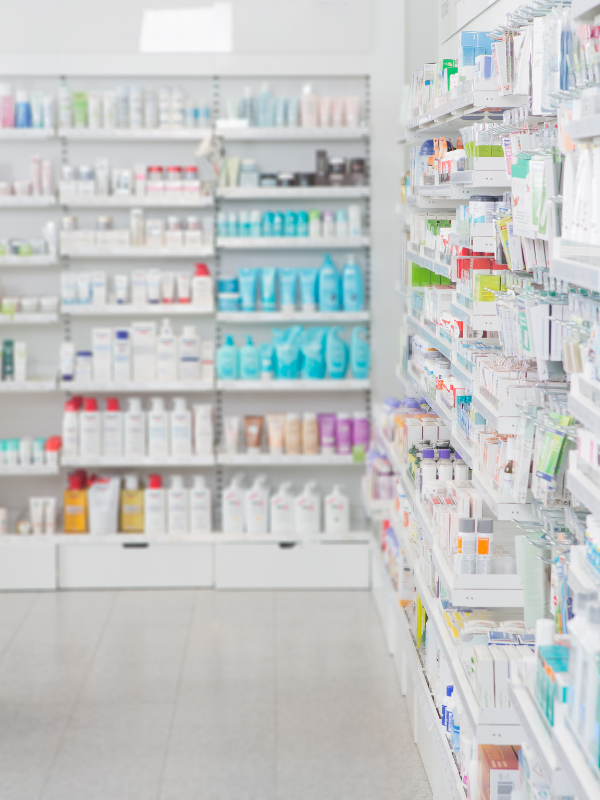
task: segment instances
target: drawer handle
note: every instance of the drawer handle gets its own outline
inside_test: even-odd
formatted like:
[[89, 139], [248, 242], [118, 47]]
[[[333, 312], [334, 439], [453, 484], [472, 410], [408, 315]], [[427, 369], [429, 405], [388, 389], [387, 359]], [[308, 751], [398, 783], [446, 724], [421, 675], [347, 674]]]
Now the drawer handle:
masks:
[[295, 547], [298, 543], [299, 542], [279, 542], [278, 544], [281, 549], [291, 549]]
[[149, 542], [129, 542], [127, 543], [122, 543], [122, 547], [128, 549], [144, 549], [149, 547]]

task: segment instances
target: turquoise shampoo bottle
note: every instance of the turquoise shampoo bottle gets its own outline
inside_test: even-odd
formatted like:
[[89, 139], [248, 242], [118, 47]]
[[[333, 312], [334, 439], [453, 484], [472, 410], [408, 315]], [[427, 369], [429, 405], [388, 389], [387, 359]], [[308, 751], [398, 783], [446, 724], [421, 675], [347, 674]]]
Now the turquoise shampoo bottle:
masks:
[[344, 311], [349, 312], [354, 312], [363, 310], [364, 306], [364, 289], [362, 273], [360, 268], [353, 256], [349, 256], [344, 265], [342, 271], [342, 306]]
[[235, 380], [239, 378], [239, 356], [238, 349], [235, 345], [233, 337], [228, 336], [224, 344], [218, 349], [217, 356], [217, 375], [220, 380]]
[[369, 377], [371, 352], [366, 329], [364, 326], [358, 326], [353, 329], [351, 337], [350, 354], [350, 363], [352, 374], [355, 379], [365, 379]]
[[329, 329], [326, 341], [326, 362], [327, 370], [331, 379], [343, 379], [346, 373], [348, 364], [348, 347], [340, 335], [344, 328], [338, 327], [333, 327]]
[[330, 256], [327, 254], [319, 271], [318, 286], [318, 297], [319, 311], [324, 312], [334, 312], [339, 310], [340, 300], [340, 281], [338, 271]]
[[248, 336], [246, 343], [240, 350], [240, 378], [243, 380], [258, 380], [260, 377], [260, 360], [258, 348], [254, 345], [252, 336]]

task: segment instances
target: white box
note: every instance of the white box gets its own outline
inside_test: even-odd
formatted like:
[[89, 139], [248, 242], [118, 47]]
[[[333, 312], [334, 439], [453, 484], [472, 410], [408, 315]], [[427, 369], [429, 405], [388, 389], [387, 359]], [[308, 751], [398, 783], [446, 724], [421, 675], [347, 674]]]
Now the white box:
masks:
[[474, 647], [473, 655], [476, 679], [476, 693], [479, 704], [482, 708], [491, 708], [495, 707], [494, 683], [494, 660], [489, 647], [486, 645], [478, 645]]
[[112, 329], [94, 328], [92, 332], [93, 375], [94, 382], [110, 382], [112, 378]]
[[143, 322], [134, 322], [131, 327], [132, 337], [133, 375], [133, 380], [137, 382], [145, 382], [154, 381], [156, 376], [156, 323], [152, 322]]
[[496, 645], [490, 645], [489, 650], [492, 655], [494, 663], [495, 706], [497, 708], [508, 708], [510, 705], [508, 693], [509, 663], [507, 648]]

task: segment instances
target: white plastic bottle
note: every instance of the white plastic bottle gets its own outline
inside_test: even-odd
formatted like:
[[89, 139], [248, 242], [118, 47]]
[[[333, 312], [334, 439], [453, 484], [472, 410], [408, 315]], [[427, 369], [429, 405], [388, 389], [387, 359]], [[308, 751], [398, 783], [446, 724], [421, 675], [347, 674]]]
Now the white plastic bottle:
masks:
[[223, 491], [222, 502], [222, 510], [223, 532], [227, 534], [243, 533], [244, 529], [244, 491], [242, 487], [244, 476], [240, 474], [234, 476], [229, 486]]
[[171, 476], [171, 485], [167, 493], [167, 509], [168, 533], [172, 535], [183, 535], [188, 533], [188, 494], [184, 484], [183, 477], [178, 475]]
[[267, 479], [265, 475], [258, 475], [250, 488], [245, 492], [244, 503], [245, 529], [248, 534], [266, 534], [268, 529], [268, 506], [269, 492], [267, 484]]
[[165, 493], [162, 483], [162, 476], [155, 474], [150, 474], [148, 477], [148, 485], [144, 492], [144, 503], [145, 523], [144, 530], [145, 534], [149, 535], [164, 534], [166, 530], [165, 497]]
[[151, 398], [151, 407], [147, 414], [148, 420], [148, 453], [151, 458], [167, 458], [169, 455], [169, 418], [162, 398]]
[[200, 365], [200, 340], [195, 328], [192, 324], [183, 327], [183, 333], [180, 338], [179, 347], [179, 379], [182, 381], [200, 381], [201, 374]]
[[454, 462], [454, 480], [469, 480], [469, 466], [458, 455]]
[[578, 731], [582, 739], [585, 749], [591, 758], [595, 751], [595, 759], [594, 763], [598, 763], [598, 733], [596, 725], [596, 720], [599, 693], [597, 660], [600, 653], [600, 602], [589, 603], [588, 610], [588, 618], [589, 628], [586, 636], [580, 641], [583, 649], [580, 676], [580, 713], [578, 723]]
[[80, 453], [82, 457], [91, 458], [99, 458], [101, 453], [101, 420], [96, 398], [85, 398], [83, 408], [80, 414]]
[[129, 398], [129, 407], [125, 414], [124, 422], [125, 434], [125, 456], [132, 458], [143, 458], [146, 454], [146, 436], [145, 413], [142, 408], [141, 401], [139, 398]]
[[113, 368], [113, 373], [115, 382], [120, 383], [126, 383], [131, 381], [131, 338], [128, 330], [124, 329], [119, 329], [115, 331], [115, 337], [113, 347], [113, 357], [114, 361]]
[[80, 404], [78, 398], [71, 398], [65, 402], [62, 427], [63, 456], [74, 457], [79, 456], [79, 410]]
[[159, 382], [175, 382], [177, 378], [177, 339], [172, 330], [169, 319], [163, 320], [160, 333], [157, 339], [157, 377]]
[[275, 534], [294, 534], [294, 498], [291, 492], [291, 484], [286, 482], [281, 485], [278, 490], [272, 497], [270, 502], [271, 522], [271, 532]]
[[211, 496], [211, 491], [206, 485], [203, 476], [195, 475], [193, 485], [189, 492], [190, 508], [190, 529], [192, 534], [199, 534], [210, 533], [212, 529]]
[[212, 456], [214, 437], [212, 407], [210, 404], [195, 404], [194, 409], [194, 448], [196, 456]]
[[321, 532], [321, 499], [318, 491], [316, 482], [310, 481], [304, 488], [300, 494], [295, 498], [294, 505], [295, 531], [300, 534], [312, 534]]
[[318, 124], [318, 102], [316, 94], [312, 90], [312, 86], [309, 84], [305, 84], [302, 89], [301, 102], [301, 119], [302, 127], [315, 128]]
[[342, 491], [340, 485], [335, 485], [332, 492], [325, 497], [325, 529], [326, 533], [347, 533], [350, 529], [349, 499]]
[[195, 264], [195, 273], [192, 279], [192, 304], [202, 310], [208, 310], [213, 308], [213, 280], [207, 267], [205, 264]]
[[104, 456], [115, 457], [121, 457], [123, 454], [123, 415], [120, 409], [119, 400], [116, 398], [106, 398], [106, 409], [103, 414], [102, 439], [103, 439], [102, 452]]
[[192, 453], [192, 444], [191, 413], [187, 407], [184, 398], [174, 398], [174, 408], [170, 413], [171, 455], [174, 457], [189, 457]]

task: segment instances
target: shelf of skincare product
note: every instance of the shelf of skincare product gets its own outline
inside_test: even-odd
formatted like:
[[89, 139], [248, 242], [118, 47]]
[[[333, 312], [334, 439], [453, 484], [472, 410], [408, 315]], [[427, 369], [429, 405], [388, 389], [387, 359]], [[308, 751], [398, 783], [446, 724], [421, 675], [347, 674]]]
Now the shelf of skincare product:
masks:
[[228, 415], [224, 416], [224, 439], [219, 459], [220, 463], [293, 464], [308, 464], [321, 465], [363, 463], [370, 438], [370, 427], [367, 415], [363, 412], [315, 413], [311, 412], [299, 413], [289, 412], [247, 416]]
[[0, 381], [0, 393], [21, 393], [38, 392], [42, 393], [53, 392], [57, 390], [57, 384], [55, 379], [50, 380], [38, 378], [27, 378], [29, 379], [19, 381], [9, 380], [4, 380]]
[[364, 391], [370, 389], [371, 383], [369, 379], [362, 380], [346, 378], [342, 380], [326, 379], [317, 381], [312, 379], [297, 379], [291, 380], [279, 379], [275, 381], [255, 380], [216, 380], [216, 389], [237, 392], [305, 392], [354, 391]]
[[31, 238], [8, 238], [0, 237], [0, 266], [54, 266], [57, 262], [57, 243], [56, 226], [54, 222], [49, 222], [44, 225], [40, 236]]
[[53, 474], [59, 471], [59, 456], [62, 445], [60, 436], [52, 436], [47, 438], [40, 437], [34, 438], [13, 438], [0, 440], [0, 474], [8, 475], [13, 474], [33, 475], [38, 474]]
[[256, 384], [267, 384], [264, 390], [277, 390], [283, 381], [293, 385], [313, 381], [315, 389], [322, 389], [334, 384], [356, 383], [356, 387], [367, 384], [370, 371], [370, 346], [366, 327], [358, 326], [350, 331], [350, 347], [342, 336], [345, 332], [345, 328], [337, 327], [311, 329], [296, 326], [288, 329], [274, 329], [271, 342], [256, 346], [251, 336], [247, 337], [245, 345], [237, 347], [232, 336], [227, 336], [224, 344], [217, 350], [216, 361], [217, 378], [220, 386], [238, 381], [249, 388]]
[[88, 258], [112, 256], [142, 258], [153, 257], [207, 257], [213, 255], [213, 240], [212, 217], [187, 216], [185, 220], [177, 216], [169, 216], [166, 221], [161, 218], [145, 217], [143, 209], [132, 209], [130, 213], [130, 229], [115, 229], [113, 218], [105, 215], [97, 217], [95, 228], [79, 229], [77, 217], [68, 214], [61, 218], [60, 246], [61, 254]]
[[191, 274], [186, 271], [163, 271], [159, 269], [135, 270], [130, 274], [122, 273], [114, 275], [111, 283], [105, 271], [77, 272], [69, 270], [61, 273], [61, 290], [62, 312], [77, 315], [121, 315], [145, 313], [150, 314], [185, 314], [193, 315], [214, 313], [214, 289], [213, 280], [207, 265], [199, 263]]
[[16, 179], [0, 181], [0, 207], [44, 207], [56, 204], [52, 162], [35, 154], [31, 159], [29, 180]]
[[63, 382], [68, 382], [72, 385], [105, 386], [134, 384], [147, 385], [155, 382], [159, 385], [195, 384], [200, 388], [212, 384], [214, 376], [214, 341], [207, 339], [200, 339], [193, 325], [184, 325], [181, 334], [175, 334], [168, 319], [164, 319], [160, 327], [153, 321], [134, 321], [129, 328], [96, 328], [92, 330], [91, 350], [76, 350], [74, 342], [63, 342], [60, 351], [60, 374]]
[[59, 193], [61, 204], [73, 207], [105, 207], [126, 208], [139, 206], [156, 207], [183, 206], [193, 208], [212, 206], [213, 201], [207, 185], [203, 187], [199, 178], [198, 167], [194, 165], [155, 165], [137, 164], [132, 168], [111, 167], [108, 158], [95, 160], [94, 167], [84, 165], [78, 166], [62, 165], [59, 186]]
[[222, 275], [217, 282], [217, 309], [234, 321], [236, 313], [240, 319], [247, 318], [251, 321], [276, 320], [278, 311], [281, 318], [286, 320], [289, 313], [299, 320], [304, 315], [313, 321], [324, 321], [326, 314], [348, 319], [345, 314], [364, 313], [365, 297], [363, 273], [355, 258], [350, 254], [345, 260], [340, 273], [331, 256], [326, 256], [320, 269], [263, 267], [259, 268], [239, 268], [236, 275]]
[[58, 297], [53, 295], [35, 296], [9, 296], [3, 295], [0, 300], [0, 324], [49, 324], [58, 322]]
[[29, 91], [20, 87], [15, 87], [9, 83], [1, 83], [0, 88], [0, 130], [3, 135], [22, 133], [36, 133], [41, 139], [53, 134], [55, 123], [55, 97], [51, 94], [45, 94], [40, 91]]
[[213, 445], [213, 413], [211, 404], [195, 404], [190, 410], [184, 398], [174, 398], [169, 410], [161, 397], [150, 398], [148, 411], [144, 409], [141, 398], [129, 398], [126, 406], [116, 398], [107, 398], [102, 411], [96, 398], [75, 396], [66, 401], [63, 419], [63, 464], [69, 466], [126, 466], [133, 463], [137, 466], [176, 465], [189, 466], [214, 464]]
[[284, 171], [259, 173], [255, 159], [232, 157], [225, 158], [220, 173], [220, 183], [216, 195], [230, 199], [243, 199], [246, 193], [252, 198], [334, 197], [369, 197], [368, 178], [366, 171], [366, 160], [362, 158], [329, 157], [326, 150], [318, 150], [315, 155], [316, 163], [315, 172], [294, 172]]
[[239, 211], [219, 212], [217, 220], [217, 232], [221, 247], [240, 246], [243, 240], [250, 240], [252, 246], [258, 240], [264, 239], [271, 245], [274, 240], [303, 241], [310, 246], [317, 241], [353, 241], [358, 243], [367, 239], [363, 234], [361, 206], [350, 205], [347, 209], [308, 210], [272, 212], [256, 209]]
[[[30, 496], [26, 513], [23, 517], [20, 512], [10, 512], [10, 517], [16, 517], [16, 522], [14, 526], [14, 530], [20, 540], [22, 536], [25, 541], [29, 540], [35, 544], [43, 542], [32, 537], [55, 536], [57, 529], [57, 498], [53, 496]], [[9, 508], [0, 508], [0, 534], [8, 534]], [[10, 542], [18, 541], [16, 535]]]
[[211, 124], [210, 104], [192, 97], [181, 87], [148, 88], [137, 85], [121, 85], [115, 89], [93, 90], [77, 90], [64, 86], [59, 88], [58, 107], [59, 135], [69, 138], [86, 138], [86, 133], [92, 138], [110, 134], [114, 137], [145, 134], [168, 134], [187, 133], [200, 139]]

